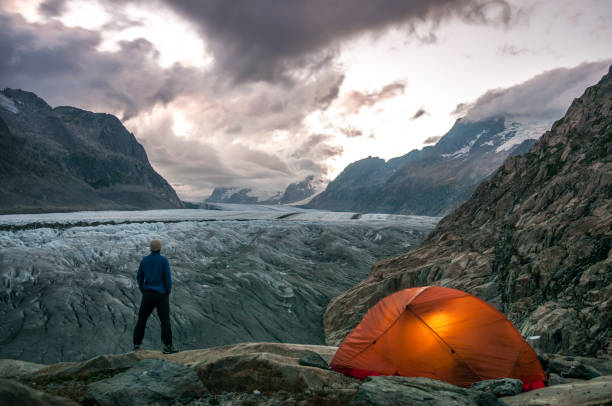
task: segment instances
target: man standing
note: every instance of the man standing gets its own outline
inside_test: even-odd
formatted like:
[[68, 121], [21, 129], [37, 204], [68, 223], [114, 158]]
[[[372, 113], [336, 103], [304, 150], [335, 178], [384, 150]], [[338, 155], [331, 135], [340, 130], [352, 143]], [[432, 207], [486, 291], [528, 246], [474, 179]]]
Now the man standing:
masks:
[[157, 239], [153, 239], [150, 244], [151, 253], [142, 259], [137, 274], [137, 279], [139, 287], [143, 295], [138, 317], [138, 321], [134, 331], [133, 339], [134, 351], [139, 350], [143, 339], [147, 321], [154, 308], [157, 309], [157, 313], [161, 322], [161, 338], [164, 344], [163, 354], [173, 353], [178, 351], [172, 346], [172, 336], [169, 313], [169, 296], [171, 291], [172, 285], [171, 275], [169, 263], [166, 257], [160, 254], [162, 246], [161, 241]]

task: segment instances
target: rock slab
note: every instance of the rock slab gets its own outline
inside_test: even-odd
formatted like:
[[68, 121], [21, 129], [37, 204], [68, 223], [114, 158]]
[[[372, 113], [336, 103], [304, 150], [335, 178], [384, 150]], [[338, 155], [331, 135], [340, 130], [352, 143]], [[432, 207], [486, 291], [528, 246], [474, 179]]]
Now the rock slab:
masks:
[[412, 405], [419, 406], [423, 405], [432, 406], [466, 406], [470, 405], [489, 406], [501, 406], [505, 404], [492, 394], [463, 388], [441, 381], [425, 378], [411, 378], [392, 376], [377, 376], [367, 378], [365, 383], [361, 385], [350, 403], [351, 406], [383, 406]]
[[508, 406], [559, 406], [561, 405], [574, 406], [612, 405], [612, 376], [602, 376], [591, 380], [557, 385], [523, 393], [519, 395], [505, 398], [504, 400]]
[[471, 389], [483, 392], [491, 393], [497, 396], [512, 396], [521, 393], [522, 389], [522, 384], [521, 380], [508, 378], [502, 378], [500, 379], [486, 380], [474, 383], [470, 387]]
[[78, 404], [71, 400], [47, 394], [11, 380], [4, 379], [0, 379], [0, 405], [7, 406], [78, 406]]
[[143, 360], [124, 372], [116, 375], [111, 378], [92, 383], [85, 397], [85, 403], [94, 400], [101, 406], [143, 406], [155, 403], [162, 405], [171, 405], [177, 402], [187, 403], [201, 396], [206, 391], [194, 371], [189, 367], [163, 359], [157, 360]]

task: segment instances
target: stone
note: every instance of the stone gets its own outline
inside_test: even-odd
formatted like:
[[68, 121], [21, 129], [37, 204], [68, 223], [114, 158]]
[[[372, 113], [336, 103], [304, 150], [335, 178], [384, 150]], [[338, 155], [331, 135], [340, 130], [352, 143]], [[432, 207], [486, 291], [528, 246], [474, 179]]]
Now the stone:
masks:
[[304, 350], [300, 355], [299, 364], [305, 366], [309, 366], [324, 369], [330, 369], [329, 365], [318, 353], [308, 350]]
[[7, 359], [0, 359], [0, 378], [16, 378], [34, 373], [45, 367], [45, 365], [23, 361]]
[[556, 385], [565, 384], [567, 380], [563, 377], [555, 373], [550, 373], [548, 377], [547, 386], [552, 386]]
[[68, 399], [48, 394], [11, 380], [5, 379], [0, 379], [0, 404], [8, 406], [78, 406], [78, 403]]
[[398, 290], [420, 286], [437, 285], [458, 289], [477, 295], [503, 312], [524, 336], [540, 335], [542, 352], [573, 354], [587, 356], [609, 356], [612, 351], [610, 337], [612, 322], [612, 276], [609, 253], [612, 248], [612, 201], [608, 192], [612, 186], [612, 70], [595, 85], [587, 89], [581, 97], [574, 100], [564, 117], [556, 122], [527, 153], [509, 158], [492, 176], [478, 186], [468, 201], [441, 220], [437, 227], [415, 251], [375, 263], [367, 277], [352, 288], [331, 300], [325, 312], [323, 323], [327, 345], [338, 345], [378, 301]]
[[612, 376], [603, 376], [594, 379], [580, 382], [575, 382], [552, 386], [527, 392], [514, 396], [503, 398], [504, 402], [509, 406], [527, 406], [525, 405], [542, 406], [546, 405], [553, 406], [563, 405], [580, 406], [607, 405], [612, 404]]
[[197, 357], [199, 361], [191, 365], [206, 387], [213, 391], [229, 392], [238, 391], [244, 391], [251, 392], [256, 389], [262, 391], [275, 391], [282, 390], [292, 393], [300, 393], [310, 390], [314, 392], [326, 392], [333, 391], [353, 393], [361, 381], [338, 373], [334, 371], [300, 365], [299, 360], [304, 350], [315, 352], [325, 359], [330, 359], [338, 348], [332, 347], [291, 344], [261, 343], [244, 343], [231, 346], [216, 347], [211, 349], [198, 351]]
[[486, 380], [474, 383], [470, 387], [471, 389], [494, 394], [499, 397], [500, 396], [510, 396], [515, 395], [521, 393], [522, 389], [522, 381], [517, 379], [505, 378], [500, 379]]
[[84, 402], [96, 401], [100, 406], [145, 406], [154, 403], [161, 405], [172, 405], [178, 402], [187, 403], [198, 398], [204, 393], [205, 389], [192, 369], [183, 365], [163, 359], [157, 360], [144, 360], [136, 364], [131, 368], [110, 378], [95, 382], [89, 385], [89, 389], [86, 394]]
[[374, 376], [366, 379], [350, 402], [350, 406], [394, 406], [398, 405], [457, 406], [470, 405], [489, 406], [501, 406], [505, 404], [492, 394], [463, 388], [441, 381], [425, 378], [411, 378], [392, 376]]
[[592, 379], [596, 377], [607, 375], [612, 375], [612, 360], [605, 358], [601, 358], [574, 356], [570, 356], [555, 354], [546, 354], [542, 357], [548, 362], [550, 371], [559, 375], [564, 378], [587, 379]]

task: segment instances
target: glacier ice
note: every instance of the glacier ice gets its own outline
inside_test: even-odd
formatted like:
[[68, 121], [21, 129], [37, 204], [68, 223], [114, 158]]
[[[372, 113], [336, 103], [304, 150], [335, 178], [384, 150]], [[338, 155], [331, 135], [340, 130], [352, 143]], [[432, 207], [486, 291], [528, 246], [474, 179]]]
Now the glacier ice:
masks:
[[[247, 341], [274, 341], [323, 344], [321, 316], [329, 300], [362, 279], [375, 261], [405, 252], [407, 247], [415, 247], [435, 225], [439, 218], [392, 215], [365, 215], [352, 220], [354, 213], [337, 213], [282, 207], [250, 207], [242, 205], [231, 210], [176, 210], [121, 212], [90, 212], [0, 216], [0, 316], [2, 320], [0, 357], [39, 362], [71, 361], [108, 353], [124, 352], [131, 349], [131, 338], [140, 299], [134, 275], [151, 238], [160, 238], [164, 244], [163, 253], [171, 261], [174, 285], [171, 301], [171, 318], [176, 343], [182, 350]], [[149, 322], [144, 343], [145, 348], [160, 348], [159, 321], [154, 315]]]

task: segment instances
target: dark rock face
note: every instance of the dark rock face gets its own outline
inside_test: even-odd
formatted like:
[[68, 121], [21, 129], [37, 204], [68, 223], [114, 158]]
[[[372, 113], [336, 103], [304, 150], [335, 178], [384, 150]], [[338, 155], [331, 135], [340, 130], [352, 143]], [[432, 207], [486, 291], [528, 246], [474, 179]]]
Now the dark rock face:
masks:
[[609, 72], [598, 84], [587, 89], [583, 96], [573, 102], [566, 115], [553, 126], [528, 153], [511, 158], [490, 179], [479, 186], [469, 201], [443, 219], [418, 249], [408, 254], [382, 261], [375, 265], [367, 278], [347, 292], [332, 300], [325, 313], [324, 324], [328, 343], [338, 344], [374, 304], [387, 295], [403, 288], [435, 284], [461, 289], [487, 300], [507, 315], [524, 336], [541, 335], [544, 352], [590, 355], [612, 353], [611, 329], [612, 311], [612, 274], [611, 270], [612, 226], [612, 76]]
[[0, 190], [0, 213], [16, 213], [85, 210], [126, 209], [183, 208], [183, 205], [172, 188], [150, 165], [145, 151], [132, 134], [128, 132], [117, 118], [111, 115], [94, 113], [70, 107], [60, 107], [53, 109], [34, 94], [19, 90], [5, 89], [0, 94]]
[[394, 376], [376, 376], [367, 378], [366, 382], [360, 386], [356, 394], [350, 402], [350, 406], [389, 406], [404, 405], [427, 406], [445, 406], [449, 405], [458, 406], [478, 405], [483, 406], [504, 406], [503, 402], [499, 400], [493, 394], [463, 388], [441, 381], [425, 378], [410, 378]]
[[281, 204], [286, 204], [291, 203], [298, 202], [307, 198], [313, 195], [316, 191], [315, 187], [313, 183], [315, 179], [314, 176], [310, 175], [302, 181], [290, 184], [286, 189], [281, 198], [279, 202]]
[[412, 151], [405, 155], [388, 161], [370, 157], [350, 164], [335, 180], [330, 183], [325, 191], [315, 197], [306, 207], [329, 210], [429, 215], [436, 216], [446, 214], [466, 200], [480, 182], [500, 166], [507, 157], [527, 151], [535, 142], [539, 134], [530, 127], [499, 118], [472, 123], [458, 120], [448, 133], [434, 146]]
[[145, 360], [141, 361], [128, 370], [109, 378], [91, 384], [85, 398], [85, 402], [93, 400], [101, 406], [145, 406], [154, 403], [162, 405], [173, 405], [177, 402], [187, 403], [198, 398], [204, 393], [205, 389], [194, 371], [189, 367], [163, 359], [156, 360]]

